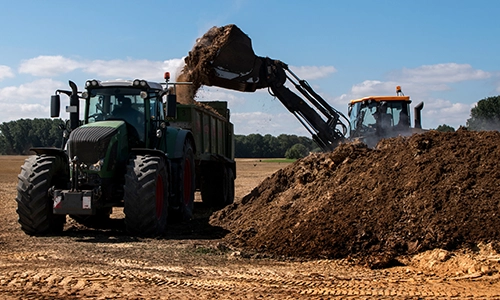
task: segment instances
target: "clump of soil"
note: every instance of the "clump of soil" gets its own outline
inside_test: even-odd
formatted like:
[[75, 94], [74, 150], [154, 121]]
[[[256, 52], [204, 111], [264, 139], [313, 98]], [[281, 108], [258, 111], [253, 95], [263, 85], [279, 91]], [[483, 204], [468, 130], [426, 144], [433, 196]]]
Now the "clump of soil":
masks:
[[382, 267], [390, 265], [400, 255], [414, 254], [437, 248], [451, 250], [483, 243], [492, 243], [498, 252], [500, 237], [500, 170], [497, 165], [500, 160], [500, 133], [495, 131], [481, 132], [470, 132], [462, 129], [453, 133], [443, 133], [432, 131], [417, 135], [382, 140], [374, 150], [361, 143], [342, 144], [335, 151], [328, 153], [312, 154], [277, 172], [265, 180], [241, 201], [225, 208], [212, 216], [211, 223], [231, 231], [224, 239], [236, 246], [277, 255], [311, 258], [353, 258], [372, 267]]
[[218, 51], [223, 44], [226, 43], [228, 36], [232, 28], [236, 25], [227, 25], [222, 27], [213, 27], [205, 33], [202, 37], [198, 39], [186, 58], [185, 59], [185, 65], [177, 79], [178, 82], [192, 82], [192, 85], [181, 85], [177, 86], [177, 98], [179, 103], [184, 104], [193, 104], [197, 92], [201, 85], [209, 83], [209, 75], [213, 72], [213, 68], [209, 65], [218, 53]]

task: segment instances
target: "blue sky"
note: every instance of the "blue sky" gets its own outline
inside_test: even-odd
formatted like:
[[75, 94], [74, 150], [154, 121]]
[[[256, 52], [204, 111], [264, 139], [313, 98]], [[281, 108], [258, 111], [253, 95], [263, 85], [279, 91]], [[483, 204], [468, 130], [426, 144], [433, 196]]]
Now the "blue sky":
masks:
[[[470, 116], [470, 109], [481, 99], [500, 94], [500, 25], [498, 21], [500, 1], [327, 1], [214, 0], [208, 1], [93, 1], [12, 1], [0, 0], [0, 123], [23, 118], [44, 118], [49, 116], [50, 95], [57, 89], [68, 89], [68, 80], [74, 81], [82, 88], [86, 79], [130, 79], [141, 78], [161, 82], [165, 71], [177, 74], [197, 38], [213, 26], [235, 24], [251, 37], [255, 54], [283, 61], [334, 107], [347, 115], [348, 100], [371, 95], [395, 95], [395, 85], [401, 85], [405, 94], [410, 95], [414, 105], [424, 102], [422, 127], [431, 129], [445, 123], [458, 129]], [[228, 101], [236, 134], [256, 133], [278, 135], [282, 133], [309, 136], [298, 121], [275, 99], [264, 90], [252, 94], [204, 86], [198, 93], [199, 101], [218, 100]]]

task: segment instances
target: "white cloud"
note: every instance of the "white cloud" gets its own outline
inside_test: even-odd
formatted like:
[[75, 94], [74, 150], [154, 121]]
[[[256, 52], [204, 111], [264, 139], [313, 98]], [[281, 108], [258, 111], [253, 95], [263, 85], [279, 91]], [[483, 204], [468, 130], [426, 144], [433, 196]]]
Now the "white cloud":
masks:
[[440, 125], [446, 124], [455, 128], [456, 130], [461, 125], [465, 125], [467, 119], [470, 118], [470, 113], [471, 109], [476, 104], [454, 103], [448, 100], [442, 99], [427, 99], [425, 102], [424, 108], [422, 112], [422, 119], [423, 127], [432, 128], [436, 128]]
[[2, 103], [2, 109], [0, 112], [0, 119], [3, 122], [7, 122], [15, 120], [23, 119], [46, 118], [50, 117], [50, 107], [47, 105], [32, 103]]
[[184, 64], [184, 59], [174, 59], [163, 61], [137, 60], [129, 59], [127, 60], [113, 60], [109, 61], [99, 60], [95, 60], [88, 63], [83, 69], [84, 72], [95, 75], [99, 78], [113, 78], [130, 79], [139, 78], [148, 80], [159, 81], [163, 80], [163, 74], [167, 71], [171, 73], [171, 78], [175, 79], [178, 73]]
[[328, 76], [338, 71], [332, 66], [302, 66], [300, 67], [290, 66], [289, 69], [301, 79], [306, 80], [311, 80], [323, 78]]
[[0, 81], [1, 81], [6, 78], [10, 78], [15, 77], [15, 76], [10, 67], [4, 65], [0, 65]]
[[301, 136], [306, 136], [310, 137], [309, 133], [306, 130], [291, 113], [285, 113], [275, 114], [260, 112], [248, 112], [244, 113], [232, 113], [231, 118], [234, 125], [235, 134], [249, 135], [247, 134], [257, 133], [262, 135], [269, 134], [277, 136], [283, 133], [288, 134], [295, 134]]
[[435, 85], [460, 82], [465, 81], [486, 79], [492, 77], [491, 73], [475, 69], [470, 64], [444, 63], [443, 64], [425, 65], [412, 69], [403, 68], [401, 71], [394, 72], [389, 76], [393, 79], [397, 79], [410, 82], [424, 84], [431, 84]]
[[184, 64], [183, 58], [162, 61], [140, 60], [129, 59], [125, 60], [93, 60], [89, 61], [83, 60], [79, 61], [61, 56], [38, 56], [38, 57], [26, 60], [22, 62], [19, 68], [19, 72], [36, 76], [46, 77], [55, 76], [74, 71], [79, 69], [86, 73], [91, 74], [100, 79], [129, 79], [138, 78], [159, 81], [163, 80], [163, 73], [167, 71], [171, 72], [171, 78], [175, 78], [178, 73]]
[[54, 91], [63, 87], [65, 85], [61, 82], [55, 81], [51, 79], [42, 79], [17, 86], [13, 86], [5, 87], [0, 89], [0, 103], [2, 108], [0, 111], [0, 121], [5, 122], [25, 118], [48, 118], [49, 116], [50, 95], [54, 94]]
[[361, 83], [352, 86], [350, 95], [354, 98], [364, 97], [368, 96], [377, 95], [389, 94], [389, 90], [393, 90], [391, 94], [395, 94], [395, 87], [396, 85], [392, 82], [385, 82], [374, 80], [366, 80]]
[[48, 101], [49, 103], [50, 97], [54, 92], [54, 91], [63, 87], [65, 85], [61, 82], [50, 79], [40, 79], [18, 86], [13, 86], [5, 87], [0, 89], [0, 102], [5, 103], [12, 102], [21, 103], [25, 102], [34, 103], [38, 103], [41, 98]]
[[22, 62], [19, 68], [19, 73], [31, 74], [35, 76], [46, 77], [54, 76], [70, 72], [82, 67], [83, 63], [77, 61], [72, 59], [66, 58], [62, 56], [38, 56], [38, 57], [26, 60]]

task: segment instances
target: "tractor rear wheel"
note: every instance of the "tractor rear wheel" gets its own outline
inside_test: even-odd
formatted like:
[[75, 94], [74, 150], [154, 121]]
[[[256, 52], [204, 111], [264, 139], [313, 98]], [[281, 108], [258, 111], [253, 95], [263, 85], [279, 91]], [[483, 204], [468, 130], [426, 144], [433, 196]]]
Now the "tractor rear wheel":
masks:
[[124, 194], [124, 209], [126, 230], [133, 235], [151, 236], [163, 234], [166, 228], [168, 205], [168, 170], [166, 162], [163, 158], [149, 155], [138, 155], [130, 160], [125, 177]]
[[63, 158], [58, 156], [41, 155], [29, 156], [21, 168], [21, 172], [18, 176], [17, 195], [16, 199], [17, 203], [18, 222], [21, 224], [21, 229], [26, 233], [30, 235], [37, 235], [56, 234], [62, 232], [66, 217], [65, 215], [53, 215], [53, 201], [49, 194], [50, 187], [61, 188], [66, 188], [66, 185], [69, 180], [69, 167]]
[[177, 198], [174, 203], [175, 207], [171, 206], [172, 210], [170, 216], [175, 218], [175, 221], [186, 221], [191, 219], [193, 214], [194, 200], [194, 195], [196, 186], [195, 179], [196, 175], [195, 170], [194, 152], [192, 143], [190, 140], [186, 140], [183, 149], [183, 157], [172, 165], [177, 177], [173, 188], [175, 189], [175, 194]]

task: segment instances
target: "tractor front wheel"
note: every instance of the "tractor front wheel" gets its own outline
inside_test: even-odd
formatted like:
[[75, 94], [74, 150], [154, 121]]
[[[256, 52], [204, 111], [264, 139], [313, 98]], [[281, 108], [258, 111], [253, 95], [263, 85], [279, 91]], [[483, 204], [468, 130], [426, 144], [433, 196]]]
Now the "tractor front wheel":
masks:
[[62, 232], [66, 217], [65, 215], [53, 215], [53, 201], [49, 193], [50, 187], [61, 188], [66, 188], [66, 185], [69, 180], [69, 166], [62, 157], [45, 155], [36, 155], [29, 157], [21, 168], [21, 172], [18, 176], [17, 197], [16, 196], [17, 205], [18, 221], [21, 225], [21, 229], [26, 233], [30, 235], [37, 235], [56, 234]]
[[163, 158], [149, 155], [138, 155], [130, 160], [125, 177], [124, 194], [124, 208], [126, 231], [133, 235], [150, 236], [163, 234], [166, 228], [168, 205], [168, 183], [169, 177], [167, 165]]

